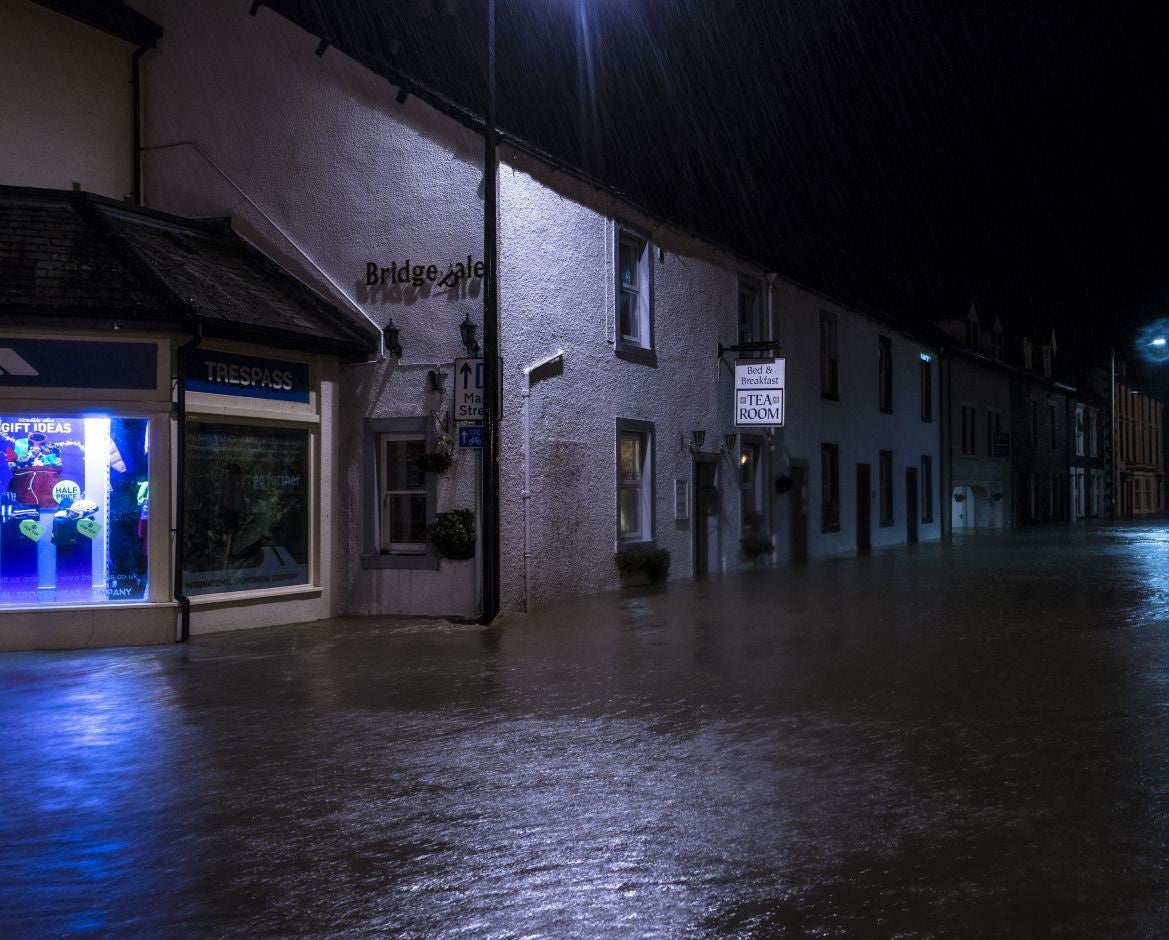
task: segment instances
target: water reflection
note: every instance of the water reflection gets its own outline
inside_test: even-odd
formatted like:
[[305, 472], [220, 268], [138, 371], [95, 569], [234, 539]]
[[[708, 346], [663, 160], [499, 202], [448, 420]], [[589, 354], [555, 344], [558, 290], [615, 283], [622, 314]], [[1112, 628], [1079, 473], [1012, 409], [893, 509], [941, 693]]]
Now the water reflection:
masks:
[[0, 782], [12, 796], [0, 824], [0, 927], [4, 935], [427, 936], [1140, 936], [1157, 934], [1169, 913], [1163, 865], [1169, 619], [1164, 604], [1169, 531], [1151, 526], [1036, 530], [702, 583], [563, 603], [495, 630], [360, 620], [208, 638], [178, 649], [0, 659], [0, 720], [6, 744]]

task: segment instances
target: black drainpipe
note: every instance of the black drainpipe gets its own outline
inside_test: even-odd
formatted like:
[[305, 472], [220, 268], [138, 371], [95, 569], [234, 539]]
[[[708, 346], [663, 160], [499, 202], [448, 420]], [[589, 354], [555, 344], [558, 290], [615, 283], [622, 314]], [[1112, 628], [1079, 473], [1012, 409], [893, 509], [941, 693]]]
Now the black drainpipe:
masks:
[[203, 338], [203, 325], [198, 322], [192, 339], [177, 349], [177, 451], [175, 475], [175, 537], [173, 590], [175, 599], [179, 603], [181, 620], [180, 642], [187, 642], [190, 637], [190, 600], [183, 590], [185, 523], [185, 474], [186, 428], [185, 361], [187, 351], [199, 345]]
[[142, 156], [141, 133], [141, 85], [140, 58], [153, 47], [152, 43], [140, 47], [132, 54], [132, 74], [131, 79], [132, 101], [132, 188], [131, 198], [134, 205], [141, 206], [143, 202], [141, 160]]

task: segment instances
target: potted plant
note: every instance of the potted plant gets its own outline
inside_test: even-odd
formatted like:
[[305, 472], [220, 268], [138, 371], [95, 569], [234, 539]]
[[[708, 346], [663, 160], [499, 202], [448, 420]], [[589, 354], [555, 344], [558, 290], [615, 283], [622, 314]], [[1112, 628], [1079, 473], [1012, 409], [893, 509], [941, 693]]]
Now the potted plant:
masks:
[[637, 546], [618, 552], [615, 556], [615, 562], [624, 586], [635, 586], [641, 584], [656, 584], [665, 581], [668, 577], [670, 565], [670, 556], [667, 549], [648, 546]]
[[475, 553], [475, 523], [472, 511], [468, 509], [458, 509], [449, 512], [437, 513], [434, 522], [427, 527], [427, 536], [439, 557], [451, 560], [464, 560], [472, 558]]

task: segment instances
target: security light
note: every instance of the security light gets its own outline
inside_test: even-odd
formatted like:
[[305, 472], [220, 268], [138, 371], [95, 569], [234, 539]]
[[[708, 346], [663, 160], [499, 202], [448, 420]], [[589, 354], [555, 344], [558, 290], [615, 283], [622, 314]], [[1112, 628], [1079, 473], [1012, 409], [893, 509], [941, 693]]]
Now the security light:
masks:
[[471, 321], [468, 313], [459, 325], [461, 340], [469, 355], [476, 356], [480, 353], [480, 347], [476, 339], [476, 324]]
[[386, 353], [395, 358], [400, 358], [404, 352], [399, 341], [400, 330], [394, 323], [391, 317], [383, 328], [383, 334]]

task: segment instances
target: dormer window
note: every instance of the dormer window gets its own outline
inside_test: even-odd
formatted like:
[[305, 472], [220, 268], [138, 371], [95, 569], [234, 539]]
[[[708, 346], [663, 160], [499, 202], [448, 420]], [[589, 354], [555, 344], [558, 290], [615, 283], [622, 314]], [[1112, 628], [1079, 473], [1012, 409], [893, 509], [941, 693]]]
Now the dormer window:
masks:
[[994, 329], [991, 334], [991, 348], [990, 350], [992, 358], [997, 361], [1001, 361], [1003, 356], [1003, 332], [999, 329]]
[[965, 324], [966, 328], [966, 345], [971, 349], [977, 351], [980, 345], [980, 326], [977, 320], [973, 319], [968, 319]]

